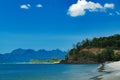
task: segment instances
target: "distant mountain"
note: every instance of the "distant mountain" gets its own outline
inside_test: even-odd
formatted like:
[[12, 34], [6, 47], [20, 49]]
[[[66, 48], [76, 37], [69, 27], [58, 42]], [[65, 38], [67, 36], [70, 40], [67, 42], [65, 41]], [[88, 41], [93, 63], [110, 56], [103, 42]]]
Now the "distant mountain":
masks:
[[32, 49], [18, 49], [14, 50], [10, 53], [0, 54], [0, 63], [15, 62], [28, 62], [33, 59], [34, 60], [46, 60], [54, 58], [63, 59], [67, 53], [64, 51], [59, 50], [59, 49], [48, 51], [43, 49], [36, 51]]

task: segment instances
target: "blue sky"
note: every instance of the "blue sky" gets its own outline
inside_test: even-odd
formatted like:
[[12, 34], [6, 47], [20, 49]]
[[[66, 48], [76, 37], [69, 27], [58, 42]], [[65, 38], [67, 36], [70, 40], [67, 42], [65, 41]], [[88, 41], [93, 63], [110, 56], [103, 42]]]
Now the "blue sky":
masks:
[[71, 48], [72, 48], [73, 44], [76, 44], [77, 42], [82, 40], [86, 38], [90, 38], [102, 36], [107, 36], [120, 33], [120, 1], [118, 0], [67, 0], [1, 0], [0, 3], [0, 45], [1, 45], [0, 49], [0, 53], [10, 52], [14, 49], [19, 48], [26, 48], [24, 49], [31, 48], [36, 50], [41, 49], [45, 49], [49, 50], [58, 48], [62, 50], [66, 50], [66, 51]]

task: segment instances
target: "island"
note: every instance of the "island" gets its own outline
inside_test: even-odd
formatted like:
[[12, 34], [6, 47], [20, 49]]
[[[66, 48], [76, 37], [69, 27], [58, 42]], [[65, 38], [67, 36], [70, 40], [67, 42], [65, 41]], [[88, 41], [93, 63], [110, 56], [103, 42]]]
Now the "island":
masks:
[[49, 60], [32, 60], [34, 59], [30, 60], [30, 62], [28, 63], [33, 64], [55, 64], [60, 63], [61, 60], [57, 58], [53, 58]]

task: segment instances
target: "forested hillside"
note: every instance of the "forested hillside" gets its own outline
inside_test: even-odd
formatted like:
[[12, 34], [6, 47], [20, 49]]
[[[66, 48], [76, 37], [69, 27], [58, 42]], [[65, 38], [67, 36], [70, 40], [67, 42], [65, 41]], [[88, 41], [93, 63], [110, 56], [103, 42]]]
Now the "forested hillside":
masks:
[[120, 60], [120, 35], [118, 34], [114, 34], [116, 35], [105, 37], [94, 38], [91, 40], [87, 39], [82, 41], [83, 42], [78, 42], [75, 47], [71, 49], [68, 53], [65, 58], [65, 60], [62, 60], [61, 63], [102, 63], [108, 61], [116, 61]]

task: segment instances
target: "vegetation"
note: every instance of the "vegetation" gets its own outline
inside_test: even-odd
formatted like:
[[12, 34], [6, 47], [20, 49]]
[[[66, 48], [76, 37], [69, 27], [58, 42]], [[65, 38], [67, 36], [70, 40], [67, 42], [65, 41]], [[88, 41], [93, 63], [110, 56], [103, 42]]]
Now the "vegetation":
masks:
[[[62, 60], [61, 63], [102, 63], [108, 61], [116, 61], [120, 60], [120, 36], [119, 34], [115, 34], [115, 35], [107, 37], [94, 38], [91, 40], [87, 39], [82, 41], [82, 42], [77, 43], [74, 48], [69, 51], [65, 58], [65, 60]], [[93, 50], [89, 50], [93, 48], [97, 50], [96, 52]], [[117, 50], [118, 50], [118, 52], [114, 51]]]
[[101, 51], [103, 52], [97, 55], [96, 56], [97, 62], [104, 63], [102, 62], [110, 61], [114, 61], [118, 59], [116, 59], [118, 56], [114, 54], [114, 52], [112, 48], [107, 48], [103, 51]]
[[82, 41], [83, 42], [77, 43], [77, 47], [88, 48], [96, 47], [97, 48], [104, 48], [111, 47], [115, 49], [120, 49], [120, 35], [119, 34], [115, 34], [115, 35], [107, 37], [94, 38], [91, 40], [87, 39]]
[[33, 60], [35, 59], [30, 60], [30, 63], [34, 64], [38, 64], [51, 63], [59, 63], [61, 61], [59, 59], [55, 58], [48, 60]]

